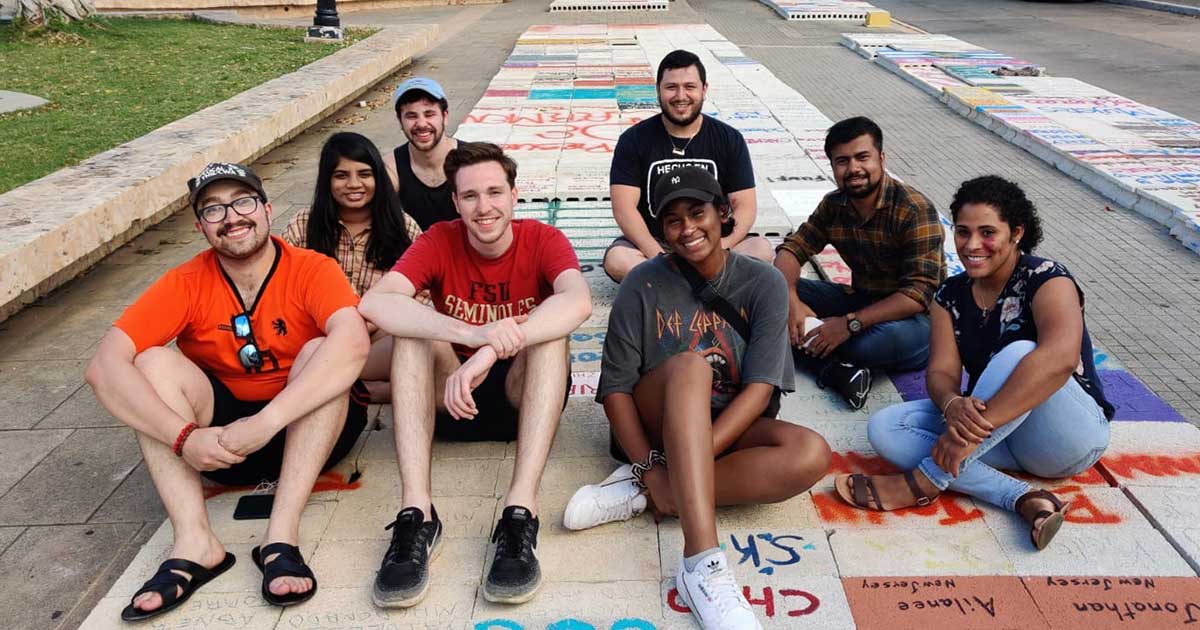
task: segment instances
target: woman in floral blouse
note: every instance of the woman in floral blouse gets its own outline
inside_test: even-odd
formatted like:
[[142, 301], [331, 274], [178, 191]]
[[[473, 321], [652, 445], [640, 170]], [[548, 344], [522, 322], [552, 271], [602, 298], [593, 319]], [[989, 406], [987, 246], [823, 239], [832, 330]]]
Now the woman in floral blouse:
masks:
[[[956, 247], [966, 271], [946, 280], [937, 291], [931, 313], [931, 352], [926, 381], [930, 399], [898, 404], [876, 413], [868, 423], [868, 437], [876, 451], [906, 473], [891, 475], [840, 475], [835, 482], [842, 499], [863, 509], [891, 510], [933, 502], [941, 491], [954, 490], [1019, 513], [1031, 526], [1031, 542], [1041, 550], [1058, 531], [1068, 507], [1046, 490], [1032, 490], [1028, 483], [1000, 471], [1017, 471], [1048, 478], [1070, 477], [1091, 467], [1107, 448], [1113, 407], [1107, 402], [1095, 369], [1090, 338], [1084, 323], [1083, 292], [1063, 265], [1030, 254], [1043, 235], [1035, 208], [1018, 186], [994, 175], [963, 182], [951, 204]], [[964, 368], [968, 378], [965, 394], [961, 387]]]

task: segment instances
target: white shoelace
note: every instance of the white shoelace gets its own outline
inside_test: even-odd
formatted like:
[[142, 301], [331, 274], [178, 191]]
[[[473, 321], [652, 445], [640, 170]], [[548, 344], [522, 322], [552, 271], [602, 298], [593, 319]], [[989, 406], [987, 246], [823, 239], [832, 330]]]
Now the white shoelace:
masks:
[[707, 597], [716, 607], [722, 617], [732, 609], [742, 608], [741, 590], [736, 582], [733, 572], [726, 566], [704, 577], [701, 583], [702, 589]]
[[602, 489], [596, 502], [598, 509], [603, 515], [606, 520], [617, 520], [615, 519], [627, 520], [632, 517], [634, 511], [633, 504], [639, 491], [635, 493], [627, 493], [619, 495], [614, 495], [607, 500], [600, 500], [607, 495]]

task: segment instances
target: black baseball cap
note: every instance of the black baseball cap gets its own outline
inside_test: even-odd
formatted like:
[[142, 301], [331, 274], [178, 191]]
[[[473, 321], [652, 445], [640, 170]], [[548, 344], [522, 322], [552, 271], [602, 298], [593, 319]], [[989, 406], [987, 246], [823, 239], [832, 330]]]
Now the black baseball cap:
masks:
[[255, 190], [263, 202], [267, 202], [267, 197], [260, 178], [250, 168], [234, 163], [217, 163], [209, 163], [199, 174], [188, 180], [189, 196], [189, 202], [194, 208], [204, 188], [215, 182], [223, 180], [232, 180], [246, 184]]
[[650, 206], [651, 217], [659, 218], [662, 211], [673, 201], [682, 198], [692, 199], [707, 203], [712, 202], [716, 205], [725, 204], [725, 198], [718, 181], [707, 169], [697, 166], [686, 166], [668, 172], [660, 177], [655, 183], [652, 193], [653, 202]]

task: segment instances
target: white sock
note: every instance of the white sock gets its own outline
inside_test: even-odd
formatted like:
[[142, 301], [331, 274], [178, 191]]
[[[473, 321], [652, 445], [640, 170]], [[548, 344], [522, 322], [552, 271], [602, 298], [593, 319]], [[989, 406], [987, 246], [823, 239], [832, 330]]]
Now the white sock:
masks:
[[684, 566], [686, 571], [693, 572], [701, 560], [710, 555], [721, 551], [719, 547], [714, 547], [702, 551], [693, 555], [684, 557]]

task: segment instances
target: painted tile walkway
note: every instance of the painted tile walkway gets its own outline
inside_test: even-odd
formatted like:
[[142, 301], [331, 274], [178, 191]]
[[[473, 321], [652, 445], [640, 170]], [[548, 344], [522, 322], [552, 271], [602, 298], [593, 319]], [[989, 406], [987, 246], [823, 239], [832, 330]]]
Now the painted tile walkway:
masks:
[[[368, 589], [390, 534], [383, 529], [398, 508], [398, 479], [387, 407], [374, 408], [379, 427], [365, 434], [355, 457], [324, 477], [304, 516], [301, 545], [321, 580], [321, 592], [307, 604], [284, 610], [264, 605], [249, 554], [261, 535], [261, 523], [234, 522], [230, 516], [239, 491], [215, 495], [208, 504], [218, 534], [240, 558], [234, 570], [212, 583], [182, 608], [154, 622], [154, 628], [358, 628], [512, 630], [644, 630], [694, 627], [671, 582], [683, 542], [677, 521], [655, 525], [649, 516], [584, 532], [566, 532], [561, 525], [562, 509], [573, 491], [610, 473], [604, 412], [591, 399], [613, 287], [596, 266], [602, 249], [615, 233], [604, 196], [604, 158], [620, 129], [654, 111], [644, 88], [621, 90], [619, 85], [644, 86], [647, 71], [671, 48], [684, 47], [700, 52], [710, 70], [712, 114], [727, 120], [762, 111], [744, 130], [757, 166], [762, 233], [785, 233], [803, 218], [802, 202], [830, 186], [825, 167], [812, 151], [827, 118], [707, 25], [592, 27], [533, 26], [528, 30], [460, 131], [461, 137], [494, 138], [519, 156], [528, 197], [519, 211], [562, 227], [579, 251], [595, 295], [596, 313], [572, 338], [572, 359], [578, 385], [566, 411], [542, 485], [540, 555], [547, 581], [535, 601], [511, 608], [485, 603], [478, 588], [490, 555], [487, 540], [513, 467], [513, 444], [436, 444], [433, 469], [435, 498], [446, 525], [446, 551], [432, 566], [433, 588], [424, 603], [405, 611], [382, 611], [371, 604]], [[785, 397], [781, 416], [821, 431], [836, 451], [833, 470], [815, 489], [782, 504], [719, 511], [720, 539], [754, 608], [767, 628], [875, 629], [1002, 628], [1183, 628], [1200, 619], [1200, 490], [1200, 430], [1185, 422], [1110, 356], [1100, 360], [1123, 418], [1114, 423], [1113, 446], [1093, 471], [1046, 485], [1075, 504], [1067, 525], [1049, 550], [1035, 553], [1017, 516], [953, 495], [929, 507], [879, 515], [850, 509], [831, 495], [832, 473], [890, 469], [867, 444], [864, 425], [871, 411], [924, 394], [915, 374], [879, 380], [865, 411], [852, 412], [800, 375], [796, 394]], [[82, 626], [116, 629], [119, 609], [170, 548], [170, 524], [161, 526]], [[572, 128], [584, 112], [614, 123], [601, 134], [581, 134]], [[798, 184], [788, 173], [812, 173]], [[356, 467], [362, 477], [347, 484]]]

